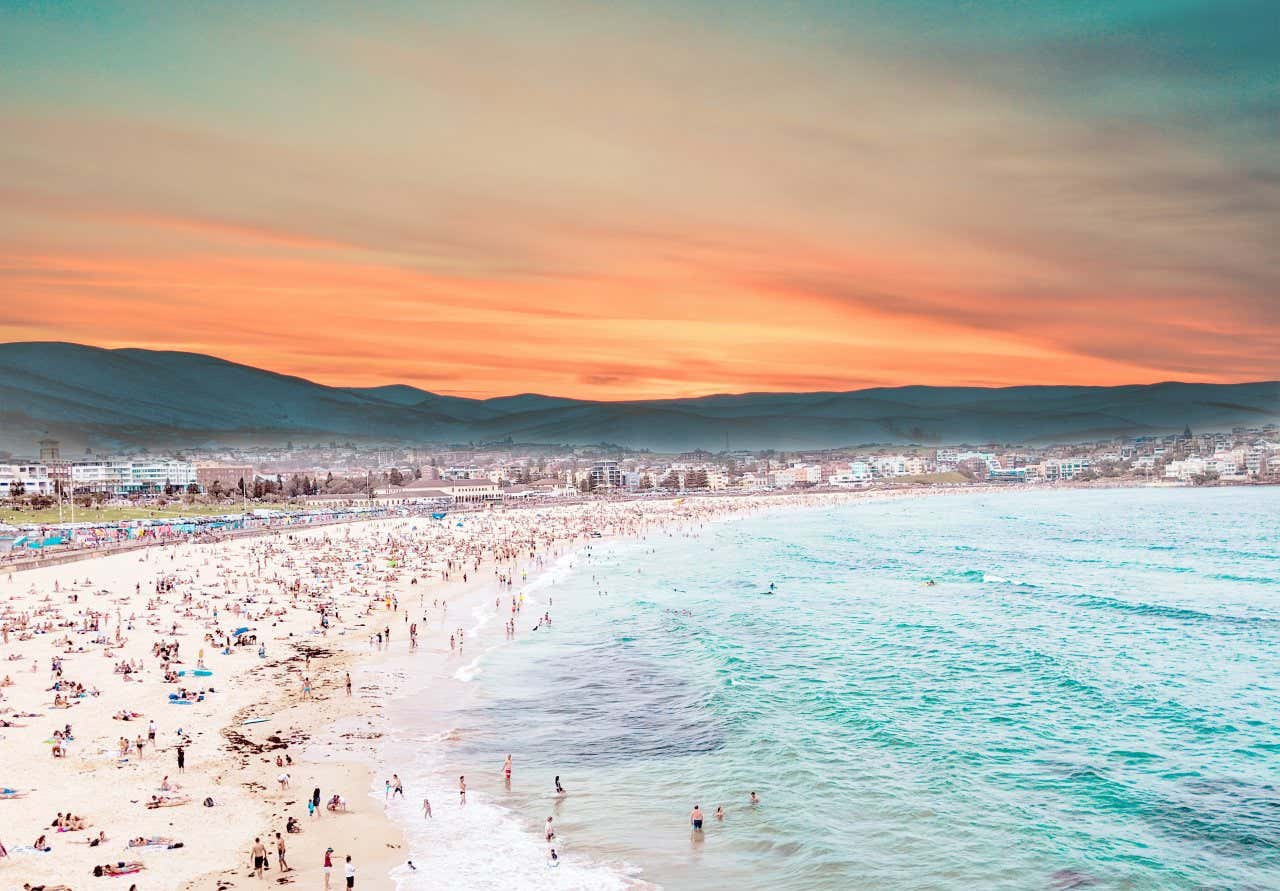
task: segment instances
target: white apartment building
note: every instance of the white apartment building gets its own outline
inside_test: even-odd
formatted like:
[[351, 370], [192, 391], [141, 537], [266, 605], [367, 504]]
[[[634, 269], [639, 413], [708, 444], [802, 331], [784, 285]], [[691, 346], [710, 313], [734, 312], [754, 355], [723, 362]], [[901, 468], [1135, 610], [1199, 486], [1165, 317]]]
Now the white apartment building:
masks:
[[20, 487], [21, 492], [27, 495], [51, 495], [55, 493], [54, 483], [49, 475], [47, 466], [39, 463], [16, 463], [14, 464], [0, 464], [0, 498], [7, 498], [11, 496], [13, 488]]
[[1166, 464], [1164, 470], [1165, 477], [1185, 481], [1190, 481], [1196, 476], [1203, 475], [1210, 469], [1209, 464], [1204, 458], [1193, 456], [1182, 460], [1171, 461]]
[[1045, 480], [1051, 481], [1075, 479], [1091, 469], [1091, 460], [1086, 457], [1068, 457], [1070, 458], [1048, 459], [1041, 466], [1041, 474]]
[[831, 485], [845, 486], [850, 485], [854, 486], [870, 484], [874, 475], [872, 466], [868, 462], [862, 461], [853, 461], [844, 469], [838, 471], [829, 476], [828, 481]]
[[877, 475], [884, 477], [926, 474], [932, 470], [928, 461], [918, 456], [894, 455], [890, 456], [880, 456], [873, 459], [873, 468]]
[[113, 495], [126, 495], [160, 493], [169, 488], [185, 489], [189, 486], [197, 483], [196, 467], [191, 463], [173, 460], [151, 460], [139, 461], [113, 460], [75, 463], [71, 465], [71, 483], [75, 490], [102, 492]]

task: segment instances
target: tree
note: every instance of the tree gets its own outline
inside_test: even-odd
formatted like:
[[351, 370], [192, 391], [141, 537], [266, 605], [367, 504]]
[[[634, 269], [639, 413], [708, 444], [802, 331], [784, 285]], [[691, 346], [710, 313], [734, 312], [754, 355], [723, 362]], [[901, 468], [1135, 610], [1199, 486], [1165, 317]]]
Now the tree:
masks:
[[393, 468], [390, 472], [388, 479], [389, 483], [393, 486], [402, 487], [405, 483], [405, 479], [403, 473], [397, 468]]
[[652, 479], [648, 473], [642, 475], [637, 486], [639, 491], [648, 491], [654, 488]]
[[224, 494], [224, 490], [220, 481], [215, 479], [209, 488], [209, 495], [216, 499], [221, 498]]
[[686, 474], [685, 483], [685, 488], [690, 489], [703, 489], [708, 488], [708, 480], [706, 470], [694, 470]]
[[188, 494], [195, 495], [200, 493], [200, 488], [198, 484], [194, 482], [189, 483], [186, 490]]
[[661, 488], [674, 491], [680, 489], [680, 481], [679, 474], [674, 470], [670, 470], [660, 483]]
[[14, 481], [9, 488], [9, 495], [13, 498], [18, 498], [25, 494], [25, 485], [20, 481]]
[[247, 494], [247, 488], [245, 479], [242, 476], [239, 480], [238, 485], [239, 490], [242, 495], [243, 496]]

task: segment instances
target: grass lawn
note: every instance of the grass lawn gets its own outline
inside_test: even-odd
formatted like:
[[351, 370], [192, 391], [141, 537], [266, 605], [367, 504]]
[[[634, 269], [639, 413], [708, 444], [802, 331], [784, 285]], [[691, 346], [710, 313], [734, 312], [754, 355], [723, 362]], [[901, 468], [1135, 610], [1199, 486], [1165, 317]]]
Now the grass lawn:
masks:
[[[74, 517], [75, 522], [113, 522], [122, 520], [185, 517], [215, 515], [238, 514], [243, 512], [242, 505], [180, 504], [171, 504], [164, 507], [125, 507], [109, 506], [98, 508], [76, 507]], [[0, 506], [0, 522], [16, 525], [58, 523], [59, 512], [57, 507], [37, 510], [18, 510], [5, 506]], [[69, 506], [64, 505], [61, 519], [65, 522], [72, 522], [72, 514]]]

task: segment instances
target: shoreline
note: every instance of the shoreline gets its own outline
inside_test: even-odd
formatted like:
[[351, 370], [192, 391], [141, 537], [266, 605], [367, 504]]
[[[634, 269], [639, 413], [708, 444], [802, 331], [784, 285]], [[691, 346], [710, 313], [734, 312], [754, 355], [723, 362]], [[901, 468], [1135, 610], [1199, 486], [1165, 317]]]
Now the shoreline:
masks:
[[[504, 572], [512, 579], [520, 560], [495, 531], [538, 539], [534, 554], [604, 535], [626, 535], [641, 523], [670, 521], [673, 514], [755, 511], [797, 499], [792, 497], [739, 500], [732, 506], [710, 499], [632, 503], [457, 514], [465, 530], [416, 518], [387, 519], [295, 529], [212, 543], [190, 543], [95, 555], [97, 561], [56, 564], [0, 577], [0, 624], [8, 631], [0, 648], [0, 673], [13, 681], [0, 692], [0, 760], [7, 768], [0, 784], [21, 796], [0, 800], [0, 839], [10, 856], [0, 858], [2, 882], [84, 884], [96, 864], [142, 860], [144, 883], [179, 888], [244, 885], [254, 836], [272, 840], [290, 816], [302, 822], [303, 833], [285, 835], [292, 878], [320, 877], [319, 862], [327, 845], [356, 858], [360, 887], [393, 888], [390, 868], [404, 862], [403, 834], [370, 796], [380, 781], [365, 739], [354, 749], [364, 757], [324, 757], [342, 751], [350, 721], [362, 721], [369, 735], [381, 732], [382, 690], [355, 689], [348, 700], [339, 680], [348, 669], [355, 677], [380, 654], [364, 652], [375, 625], [399, 624], [392, 646], [403, 647], [410, 578], [405, 569], [365, 566], [359, 557], [383, 547], [414, 564], [424, 595], [461, 604]], [[341, 790], [351, 813], [307, 818], [306, 793], [314, 787]], [[260, 660], [254, 647], [235, 647], [225, 656], [215, 642], [241, 624], [253, 627], [268, 654]], [[444, 623], [427, 623], [421, 637], [421, 653], [448, 652]], [[182, 843], [181, 849], [131, 848], [125, 842], [134, 837], [161, 837]], [[60, 833], [48, 824], [63, 810], [84, 818], [85, 828]], [[53, 734], [69, 723], [74, 731], [63, 758], [51, 758]], [[172, 705], [168, 695], [188, 685], [206, 695], [190, 705]], [[151, 796], [189, 796], [189, 803], [152, 809], [143, 806]], [[165, 669], [189, 671], [202, 661], [213, 674], [164, 680]], [[317, 634], [317, 609], [322, 603], [334, 619], [326, 634]], [[117, 742], [140, 736], [145, 746], [120, 758]], [[550, 516], [558, 525], [555, 535], [533, 530], [533, 521]], [[830, 504], [866, 498], [817, 495], [800, 499]], [[303, 672], [312, 674], [314, 699], [303, 700]], [[431, 541], [414, 557], [408, 548], [429, 534]], [[175, 762], [179, 742], [187, 762], [180, 777]], [[170, 665], [156, 648], [178, 646]], [[63, 710], [52, 704], [66, 692], [72, 704]], [[275, 781], [282, 771], [292, 775], [287, 790]], [[439, 568], [434, 549], [457, 566]], [[28, 850], [43, 835], [49, 852]], [[293, 763], [277, 769], [274, 756], [289, 756]], [[86, 844], [101, 831], [108, 839], [100, 846]], [[182, 790], [161, 791], [163, 776]], [[112, 718], [122, 710], [132, 713], [126, 722]], [[153, 719], [157, 725], [155, 740], [146, 739]], [[250, 715], [269, 720], [243, 726]]]

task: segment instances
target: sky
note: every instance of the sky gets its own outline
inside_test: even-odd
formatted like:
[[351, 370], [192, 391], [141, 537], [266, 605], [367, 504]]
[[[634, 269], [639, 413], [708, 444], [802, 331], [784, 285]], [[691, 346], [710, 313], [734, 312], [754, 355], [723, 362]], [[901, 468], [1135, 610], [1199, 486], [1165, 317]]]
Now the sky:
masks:
[[0, 341], [54, 340], [207, 353], [335, 385], [406, 384], [474, 398], [528, 392], [610, 400], [773, 390], [838, 390], [903, 385], [1131, 384], [1170, 380], [1225, 382], [1280, 378], [1280, 21], [1272, 1], [1126, 0], [592, 3], [49, 3], [0, 1]]

